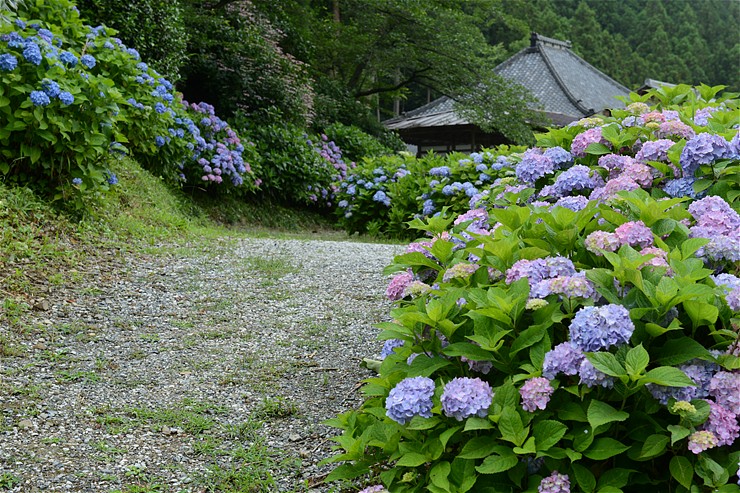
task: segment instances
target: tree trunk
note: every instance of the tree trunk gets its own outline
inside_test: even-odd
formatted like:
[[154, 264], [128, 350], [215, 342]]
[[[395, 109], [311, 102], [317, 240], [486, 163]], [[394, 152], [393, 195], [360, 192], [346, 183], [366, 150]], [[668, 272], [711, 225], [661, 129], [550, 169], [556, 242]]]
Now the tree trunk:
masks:
[[336, 23], [340, 23], [341, 21], [340, 13], [339, 0], [332, 0], [333, 10], [333, 16], [334, 20]]

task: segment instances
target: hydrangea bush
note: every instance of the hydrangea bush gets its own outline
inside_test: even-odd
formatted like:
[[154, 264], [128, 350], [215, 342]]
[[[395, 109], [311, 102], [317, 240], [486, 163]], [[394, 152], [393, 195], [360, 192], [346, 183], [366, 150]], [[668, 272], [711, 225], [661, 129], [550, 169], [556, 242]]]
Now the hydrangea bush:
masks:
[[[476, 208], [460, 215], [439, 214], [411, 221], [411, 226], [426, 235], [408, 246], [387, 270], [393, 275], [387, 295], [397, 303], [390, 322], [381, 324], [381, 339], [390, 340], [377, 377], [367, 380], [363, 407], [336, 417], [330, 423], [343, 431], [336, 439], [341, 453], [330, 460], [341, 462], [328, 479], [370, 476], [390, 492], [640, 492], [648, 490], [680, 492], [738, 492], [740, 449], [740, 219], [738, 212], [740, 164], [737, 101], [719, 96], [717, 88], [685, 88], [649, 94], [659, 101], [653, 109], [636, 96], [624, 111], [614, 110], [612, 118], [592, 118], [540, 136], [538, 147], [507, 157], [511, 162], [491, 176], [492, 180], [507, 179], [519, 191], [483, 197]], [[682, 195], [668, 184], [680, 178], [690, 182]], [[423, 380], [423, 388], [407, 384]]]
[[106, 189], [111, 183], [108, 167], [111, 157], [129, 153], [151, 170], [172, 181], [186, 181], [201, 186], [225, 183], [251, 190], [259, 184], [243, 154], [245, 147], [226, 123], [218, 119], [207, 105], [187, 105], [174, 90], [172, 84], [141, 60], [137, 50], [124, 45], [110, 28], [84, 26], [75, 5], [66, 0], [55, 0], [50, 2], [27, 2], [0, 27], [0, 110], [4, 116], [0, 134], [3, 160], [0, 164], [0, 171], [11, 180], [33, 184], [59, 192], [58, 197], [65, 198], [71, 191], [77, 198], [82, 191]]

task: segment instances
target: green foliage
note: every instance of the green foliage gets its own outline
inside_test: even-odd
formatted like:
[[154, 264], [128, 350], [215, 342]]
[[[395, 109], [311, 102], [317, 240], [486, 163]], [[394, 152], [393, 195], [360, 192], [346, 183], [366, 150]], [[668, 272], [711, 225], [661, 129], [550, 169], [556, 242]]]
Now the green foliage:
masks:
[[[334, 480], [370, 475], [392, 492], [545, 491], [544, 479], [558, 472], [568, 477], [572, 491], [632, 493], [646, 490], [686, 492], [737, 491], [738, 437], [699, 449], [701, 433], [731, 433], [710, 410], [722, 406], [736, 421], [737, 409], [721, 393], [735, 394], [740, 383], [740, 310], [730, 297], [740, 293], [740, 286], [721, 286], [719, 274], [740, 274], [735, 226], [713, 236], [701, 230], [697, 209], [690, 207], [700, 191], [715, 196], [702, 203], [731, 204], [710, 221], [716, 227], [737, 224], [740, 193], [736, 101], [719, 95], [719, 89], [706, 86], [646, 95], [660, 102], [662, 113], [638, 102], [599, 121], [587, 119], [570, 128], [554, 130], [537, 138], [541, 149], [509, 153], [503, 166], [494, 155], [470, 155], [470, 161], [513, 188], [501, 194], [497, 185], [489, 188], [485, 206], [456, 217], [442, 214], [410, 221], [410, 226], [424, 234], [424, 239], [411, 244], [386, 271], [395, 274], [386, 294], [397, 302], [389, 322], [381, 324], [380, 338], [403, 343], [381, 362], [378, 377], [366, 380], [364, 405], [329, 422], [344, 432], [335, 439], [341, 452], [330, 461], [344, 462], [327, 479]], [[665, 156], [639, 163], [632, 155], [658, 137], [660, 116], [678, 117], [692, 131], [723, 136], [729, 149], [690, 174], [692, 156], [679, 157], [687, 142], [678, 135], [661, 136], [671, 144]], [[578, 165], [605, 175], [591, 198], [578, 207], [552, 204], [558, 198], [578, 199], [584, 188], [553, 193], [553, 182]], [[413, 417], [404, 423], [391, 412], [401, 383], [415, 377], [429, 378], [434, 388], [428, 408], [414, 404], [420, 397], [407, 392], [402, 400]], [[480, 392], [446, 394], [452, 380], [464, 376], [492, 389], [492, 400], [457, 417], [460, 408], [449, 403], [458, 397], [469, 406]], [[557, 145], [572, 151], [575, 160], [545, 176], [525, 181], [546, 165], [534, 157]], [[454, 188], [454, 180], [473, 180], [474, 168], [452, 155], [446, 169], [431, 172]], [[597, 160], [612, 149], [647, 169], [606, 170], [608, 163]], [[683, 195], [665, 184], [682, 172], [690, 186]], [[711, 243], [724, 241], [735, 246], [720, 255], [709, 254]], [[581, 140], [597, 125], [602, 135], [589, 145]], [[562, 362], [553, 348], [578, 350]], [[535, 401], [530, 389], [536, 383], [548, 390]], [[627, 190], [617, 185], [634, 178], [642, 183]], [[356, 169], [367, 183], [369, 162]], [[707, 369], [709, 377], [698, 377], [694, 367]], [[605, 234], [618, 244], [597, 242]], [[697, 109], [715, 107], [711, 117]], [[453, 208], [457, 199], [443, 193]], [[722, 375], [734, 383], [719, 384]], [[640, 229], [644, 239], [632, 236]]]
[[387, 147], [377, 139], [361, 130], [357, 127], [344, 125], [340, 123], [335, 123], [324, 128], [324, 134], [341, 148], [345, 159], [351, 161], [359, 161], [363, 158], [385, 155], [402, 149]]
[[80, 0], [78, 4], [81, 17], [87, 22], [93, 25], [103, 24], [117, 30], [122, 41], [130, 46], [135, 46], [144, 60], [170, 81], [175, 82], [180, 78], [179, 71], [187, 59], [186, 49], [189, 34], [185, 27], [182, 7], [179, 0], [137, 0], [133, 1], [115, 0]]
[[189, 60], [183, 71], [182, 91], [188, 99], [212, 102], [218, 113], [230, 118], [240, 111], [266, 124], [282, 121], [305, 127], [312, 117], [313, 92], [304, 66], [291, 56], [283, 52], [279, 45], [281, 34], [270, 25], [269, 21], [258, 14], [248, 1], [240, 0], [210, 6], [201, 2], [190, 2], [186, 10], [186, 25], [191, 35], [188, 46]]

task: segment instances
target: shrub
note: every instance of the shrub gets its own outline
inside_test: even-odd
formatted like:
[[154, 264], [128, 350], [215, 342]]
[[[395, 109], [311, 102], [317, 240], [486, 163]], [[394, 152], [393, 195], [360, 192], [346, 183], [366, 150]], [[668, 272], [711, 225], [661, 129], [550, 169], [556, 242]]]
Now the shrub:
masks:
[[93, 25], [103, 24], [118, 31], [123, 42], [130, 46], [135, 46], [144, 60], [170, 81], [175, 82], [180, 78], [179, 71], [187, 59], [187, 48], [188, 35], [183, 18], [183, 10], [178, 0], [138, 0], [132, 1], [110, 0], [80, 0], [78, 4], [83, 18]]
[[[588, 120], [539, 137], [540, 147], [516, 155], [516, 162], [497, 171], [519, 189], [499, 197], [490, 192], [485, 205], [453, 218], [442, 214], [410, 223], [427, 237], [411, 244], [387, 271], [395, 274], [386, 295], [397, 302], [390, 322], [382, 324], [381, 339], [394, 340], [377, 377], [367, 380], [364, 405], [329, 422], [344, 431], [336, 440], [343, 452], [331, 460], [347, 462], [330, 473], [329, 480], [372, 474], [392, 492], [599, 491], [736, 491], [740, 437], [740, 216], [738, 209], [740, 158], [736, 101], [718, 98], [709, 87], [698, 88], [701, 100], [686, 86], [684, 105], [671, 104], [660, 93], [657, 111], [637, 101], [611, 119]], [[409, 392], [411, 379], [424, 379], [423, 394]], [[662, 125], [662, 119], [685, 124]]]
[[328, 138], [337, 144], [342, 150], [345, 158], [352, 161], [358, 161], [366, 157], [372, 157], [385, 155], [393, 153], [393, 150], [381, 144], [379, 140], [364, 132], [356, 126], [350, 126], [337, 123], [325, 127], [324, 132]]
[[[205, 118], [194, 109], [187, 109], [173, 91], [172, 84], [141, 61], [138, 52], [112, 36], [116, 32], [101, 26], [95, 28], [83, 25], [73, 4], [65, 0], [30, 4], [20, 9], [12, 24], [0, 26], [0, 79], [0, 109], [6, 117], [0, 132], [3, 161], [0, 171], [12, 181], [35, 184], [38, 188], [57, 193], [57, 198], [73, 198], [80, 205], [81, 192], [103, 190], [117, 181], [108, 171], [108, 162], [117, 155], [130, 153], [150, 169], [174, 182], [186, 179], [201, 181], [204, 172], [193, 165], [205, 155], [211, 160], [209, 165], [232, 179], [227, 182], [237, 186], [247, 177], [246, 189], [254, 189], [255, 179], [241, 157], [242, 147], [236, 134], [212, 114]], [[209, 179], [208, 183], [217, 184], [221, 181]]]

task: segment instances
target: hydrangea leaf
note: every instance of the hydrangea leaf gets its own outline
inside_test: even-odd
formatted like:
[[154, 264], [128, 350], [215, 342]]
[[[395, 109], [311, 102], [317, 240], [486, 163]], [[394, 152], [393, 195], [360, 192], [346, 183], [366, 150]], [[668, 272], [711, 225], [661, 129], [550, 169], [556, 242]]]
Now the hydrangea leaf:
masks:
[[533, 435], [536, 441], [537, 451], [546, 450], [556, 445], [568, 430], [567, 426], [557, 421], [549, 420], [544, 420], [536, 423], [533, 427]]
[[694, 469], [689, 459], [683, 456], [673, 456], [669, 464], [669, 467], [672, 477], [688, 490], [691, 486], [694, 474]]
[[595, 439], [592, 445], [582, 454], [593, 460], [604, 460], [620, 454], [630, 448], [629, 447], [614, 439], [606, 437]]
[[665, 386], [674, 387], [678, 387], [695, 386], [695, 383], [682, 371], [677, 368], [668, 366], [660, 366], [649, 371], [641, 379], [641, 383], [652, 383]]
[[668, 425], [667, 429], [671, 434], [671, 445], [673, 445], [677, 442], [687, 437], [691, 434], [691, 430], [685, 427], [678, 425]]
[[653, 434], [648, 437], [642, 446], [639, 457], [642, 459], [649, 459], [657, 457], [661, 455], [665, 452], [667, 446], [670, 441], [670, 437], [662, 434]]
[[589, 493], [593, 492], [596, 487], [596, 479], [593, 473], [587, 468], [579, 464], [575, 463], [571, 465], [571, 469], [575, 477], [577, 483], [581, 490], [585, 493]]
[[620, 422], [625, 420], [629, 417], [629, 413], [623, 411], [619, 411], [608, 404], [597, 400], [592, 400], [589, 406], [587, 415], [589, 424], [594, 429], [604, 424], [610, 423], [615, 421]]
[[479, 473], [486, 474], [494, 474], [506, 471], [516, 466], [519, 461], [518, 457], [512, 453], [509, 455], [493, 455], [486, 458], [481, 465], [476, 467], [476, 469]]

